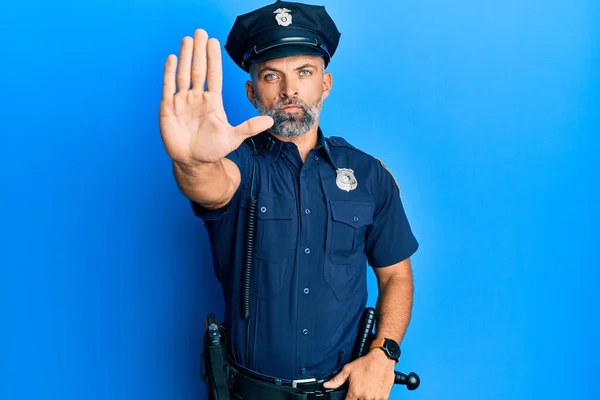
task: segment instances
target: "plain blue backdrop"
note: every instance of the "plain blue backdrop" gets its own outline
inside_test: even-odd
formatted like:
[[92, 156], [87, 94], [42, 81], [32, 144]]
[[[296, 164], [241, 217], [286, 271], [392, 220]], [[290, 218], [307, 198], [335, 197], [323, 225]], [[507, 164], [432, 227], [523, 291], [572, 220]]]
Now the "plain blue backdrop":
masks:
[[[334, 90], [325, 103], [322, 124], [326, 135], [339, 135], [383, 160], [400, 184], [406, 210], [421, 247], [414, 257], [415, 297], [413, 318], [403, 344], [403, 357], [398, 369], [420, 373], [422, 385], [415, 393], [394, 387], [392, 399], [598, 399], [600, 363], [598, 314], [600, 196], [598, 192], [600, 115], [600, 3], [596, 0], [415, 1], [359, 2], [323, 0], [342, 33], [341, 44], [329, 68], [334, 77]], [[164, 61], [169, 53], [178, 53], [181, 38], [200, 26], [223, 43], [236, 16], [266, 4], [258, 1], [119, 0], [97, 2], [53, 1], [11, 1], [0, 6], [0, 178], [0, 399], [205, 399], [198, 371], [204, 315], [212, 310], [222, 313], [222, 296], [213, 274], [205, 230], [176, 188], [158, 130], [157, 115]], [[224, 53], [224, 100], [231, 123], [238, 124], [255, 113], [243, 95], [245, 76]], [[369, 284], [371, 305], [377, 296], [373, 274]]]

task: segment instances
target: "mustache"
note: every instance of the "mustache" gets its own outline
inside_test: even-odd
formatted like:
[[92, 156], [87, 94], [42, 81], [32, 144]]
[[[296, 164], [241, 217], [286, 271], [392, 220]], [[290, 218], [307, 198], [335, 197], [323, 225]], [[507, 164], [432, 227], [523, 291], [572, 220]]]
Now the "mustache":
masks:
[[281, 111], [282, 108], [286, 106], [290, 106], [291, 105], [299, 107], [305, 110], [308, 108], [307, 104], [303, 101], [299, 99], [288, 98], [279, 102], [273, 107], [273, 111]]

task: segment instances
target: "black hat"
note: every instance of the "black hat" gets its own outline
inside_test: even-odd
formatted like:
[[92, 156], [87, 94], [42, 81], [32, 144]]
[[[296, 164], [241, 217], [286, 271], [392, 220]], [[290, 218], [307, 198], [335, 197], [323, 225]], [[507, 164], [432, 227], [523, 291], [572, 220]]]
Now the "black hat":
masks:
[[232, 59], [243, 70], [248, 71], [251, 63], [260, 62], [272, 59], [295, 55], [316, 55], [324, 57], [326, 67], [339, 44], [340, 34], [335, 24], [323, 6], [318, 6], [292, 2], [277, 1], [272, 4], [242, 15], [238, 16], [229, 34], [225, 48]]

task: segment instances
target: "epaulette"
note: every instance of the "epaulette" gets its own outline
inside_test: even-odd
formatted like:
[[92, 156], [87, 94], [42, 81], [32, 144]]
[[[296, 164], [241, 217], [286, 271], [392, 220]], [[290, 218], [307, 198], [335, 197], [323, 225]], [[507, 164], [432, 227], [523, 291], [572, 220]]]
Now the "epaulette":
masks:
[[380, 159], [376, 158], [376, 159], [380, 164], [390, 175], [394, 181], [398, 189], [400, 195], [400, 188], [395, 178], [391, 172], [383, 163]]
[[345, 147], [353, 149], [364, 153], [363, 151], [357, 148], [352, 145], [345, 139], [341, 137], [333, 136], [330, 137], [326, 139], [331, 146], [338, 147]]

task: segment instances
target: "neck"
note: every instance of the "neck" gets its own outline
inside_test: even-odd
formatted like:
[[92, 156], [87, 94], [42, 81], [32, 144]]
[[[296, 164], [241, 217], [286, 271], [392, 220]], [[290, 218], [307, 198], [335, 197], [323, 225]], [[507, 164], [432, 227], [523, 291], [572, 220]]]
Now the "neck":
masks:
[[305, 133], [299, 136], [295, 137], [283, 137], [278, 135], [274, 135], [280, 140], [284, 142], [291, 142], [295, 143], [297, 147], [303, 162], [305, 162], [308, 156], [308, 153], [317, 145], [318, 139], [318, 132], [319, 122], [320, 121], [316, 120], [313, 126]]

